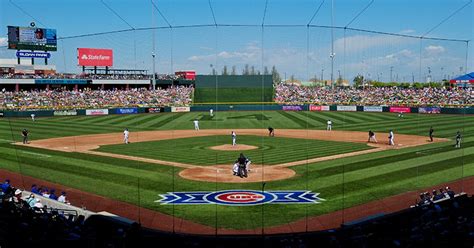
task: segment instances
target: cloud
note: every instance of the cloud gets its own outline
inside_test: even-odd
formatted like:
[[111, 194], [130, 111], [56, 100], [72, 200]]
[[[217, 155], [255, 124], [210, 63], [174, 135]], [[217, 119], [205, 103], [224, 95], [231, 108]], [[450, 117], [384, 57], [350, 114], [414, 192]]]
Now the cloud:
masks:
[[346, 53], [353, 53], [360, 52], [379, 47], [388, 46], [400, 45], [405, 44], [412, 44], [418, 41], [415, 39], [398, 36], [384, 35], [355, 35], [345, 37], [345, 43], [344, 38], [340, 38], [334, 41], [334, 49], [339, 53], [343, 53], [345, 49]]
[[0, 46], [6, 46], [7, 44], [7, 40], [9, 40], [5, 37], [0, 37]]
[[252, 43], [251, 43], [239, 51], [222, 51], [216, 54], [216, 53], [209, 54], [203, 55], [194, 55], [187, 58], [188, 61], [197, 62], [210, 62], [215, 61], [217, 55], [217, 60], [236, 59], [246, 62], [251, 62], [257, 59], [261, 53], [260, 47], [259, 47]]
[[430, 46], [425, 47], [425, 52], [426, 50], [427, 55], [431, 56], [438, 55], [445, 52], [446, 49], [442, 46], [428, 45]]

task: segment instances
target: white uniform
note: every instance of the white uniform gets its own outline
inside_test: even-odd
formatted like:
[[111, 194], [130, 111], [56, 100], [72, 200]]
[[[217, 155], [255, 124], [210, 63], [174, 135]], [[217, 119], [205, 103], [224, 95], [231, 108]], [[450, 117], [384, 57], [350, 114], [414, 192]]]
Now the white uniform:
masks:
[[129, 143], [129, 131], [128, 130], [124, 130], [123, 134], [124, 132], [124, 143], [127, 144]]
[[250, 173], [250, 167], [249, 167], [251, 163], [252, 162], [248, 159], [247, 158], [245, 167], [248, 173], [249, 171]]
[[332, 129], [332, 122], [333, 121], [329, 120], [327, 122], [327, 131], [331, 131]]
[[212, 108], [208, 111], [210, 112], [210, 116], [213, 117], [213, 109]]
[[237, 175], [238, 173], [239, 167], [239, 163], [234, 163], [233, 168], [232, 170], [234, 175]]
[[199, 122], [197, 119], [192, 122], [194, 122], [194, 126], [195, 130], [199, 130]]
[[236, 134], [233, 130], [231, 134], [232, 138], [232, 146], [235, 146], [236, 144]]
[[31, 117], [32, 121], [35, 121], [35, 114], [31, 114]]
[[389, 145], [392, 145], [393, 147], [394, 143], [394, 136], [393, 131], [390, 131], [389, 136]]

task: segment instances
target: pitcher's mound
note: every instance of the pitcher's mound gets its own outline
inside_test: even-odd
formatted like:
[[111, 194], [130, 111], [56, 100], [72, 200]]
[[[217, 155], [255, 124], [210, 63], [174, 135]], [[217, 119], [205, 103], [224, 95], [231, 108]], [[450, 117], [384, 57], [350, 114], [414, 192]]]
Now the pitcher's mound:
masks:
[[233, 146], [230, 144], [224, 144], [226, 145], [222, 145], [210, 147], [210, 149], [214, 150], [229, 151], [236, 151], [251, 150], [256, 149], [259, 147], [249, 145], [239, 144]]

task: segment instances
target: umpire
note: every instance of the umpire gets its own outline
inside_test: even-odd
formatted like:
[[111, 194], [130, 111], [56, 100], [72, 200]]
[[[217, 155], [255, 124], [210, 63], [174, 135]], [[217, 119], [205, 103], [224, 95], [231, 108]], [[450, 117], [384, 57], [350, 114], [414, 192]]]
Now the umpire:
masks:
[[238, 176], [242, 177], [246, 177], [248, 176], [247, 173], [246, 164], [247, 160], [243, 153], [240, 153], [240, 155], [236, 162], [237, 164], [238, 162]]
[[21, 133], [23, 138], [23, 144], [28, 144], [28, 137], [29, 133], [27, 129], [23, 129]]

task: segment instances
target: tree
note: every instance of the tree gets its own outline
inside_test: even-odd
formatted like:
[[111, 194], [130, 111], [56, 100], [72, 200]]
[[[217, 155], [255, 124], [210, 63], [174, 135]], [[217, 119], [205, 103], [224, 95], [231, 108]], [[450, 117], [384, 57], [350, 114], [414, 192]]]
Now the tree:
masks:
[[228, 75], [228, 72], [227, 65], [224, 65], [222, 73], [222, 75]]
[[256, 75], [255, 65], [254, 67], [252, 64], [250, 71], [250, 75]]
[[266, 67], [265, 65], [263, 74], [265, 75], [269, 75], [270, 74], [267, 66]]
[[354, 86], [357, 87], [363, 86], [364, 81], [364, 77], [361, 75], [357, 75], [353, 80]]
[[281, 79], [280, 75], [277, 70], [275, 66], [273, 66], [272, 68], [271, 75], [272, 73], [273, 82], [276, 83], [281, 83], [282, 80]]
[[249, 65], [247, 64], [245, 64], [242, 74], [243, 75], [249, 75], [250, 74]]
[[343, 80], [340, 74], [336, 81], [336, 85], [338, 86], [342, 86], [343, 82]]
[[236, 67], [237, 66], [233, 65], [231, 71], [231, 75], [236, 75]]
[[215, 68], [212, 68], [212, 75], [217, 75], [217, 72]]

